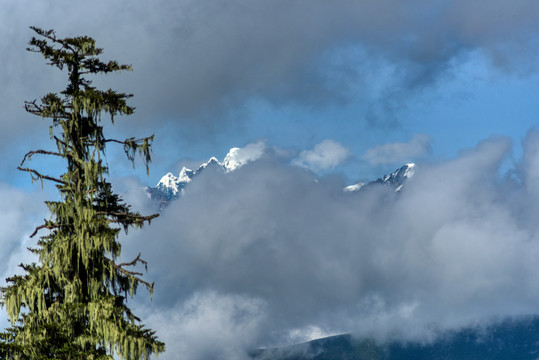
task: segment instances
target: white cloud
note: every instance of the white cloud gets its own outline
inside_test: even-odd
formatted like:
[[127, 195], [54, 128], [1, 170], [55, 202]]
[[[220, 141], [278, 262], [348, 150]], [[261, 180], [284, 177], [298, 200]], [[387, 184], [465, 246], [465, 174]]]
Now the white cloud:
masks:
[[166, 352], [164, 356], [159, 356], [160, 359], [190, 359], [205, 360], [222, 359], [249, 360], [247, 354], [263, 325], [265, 314], [264, 301], [238, 295], [220, 294], [213, 291], [203, 291], [194, 293], [187, 299], [161, 311], [150, 310], [151, 303], [140, 310], [149, 320], [147, 325], [151, 328], [158, 329], [160, 338], [166, 345]]
[[292, 161], [292, 164], [310, 169], [315, 172], [331, 169], [342, 163], [344, 161], [350, 156], [350, 152], [339, 143], [332, 140], [327, 139], [318, 144], [311, 150], [305, 150], [301, 152], [297, 158]]
[[[136, 314], [166, 342], [168, 351], [159, 358], [177, 359], [178, 352], [194, 360], [213, 359], [219, 354], [223, 360], [241, 359], [246, 350], [265, 345], [279, 345], [317, 334], [348, 332], [378, 336], [429, 336], [433, 324], [442, 328], [454, 328], [499, 315], [536, 314], [539, 289], [536, 273], [539, 250], [539, 229], [536, 218], [539, 208], [539, 193], [532, 183], [536, 176], [538, 132], [530, 132], [525, 142], [525, 155], [516, 175], [520, 181], [500, 181], [498, 171], [512, 145], [505, 139], [489, 140], [462, 154], [456, 159], [433, 166], [422, 166], [400, 194], [382, 187], [356, 193], [336, 191], [341, 184], [332, 177], [315, 182], [313, 174], [280, 162], [258, 161], [229, 173], [205, 171], [190, 184], [190, 191], [181, 199], [173, 203], [144, 231], [132, 231], [122, 244], [126, 260], [141, 251], [150, 271], [145, 277], [156, 284], [153, 301], [149, 301], [142, 290], [135, 299]], [[29, 219], [24, 197], [6, 188], [0, 192], [16, 211], [5, 219], [5, 229], [15, 222], [21, 227], [0, 240], [12, 250], [2, 253], [4, 275], [8, 270], [5, 264], [20, 259], [25, 244], [19, 242], [26, 229], [34, 227], [20, 220]], [[140, 186], [125, 181], [125, 186]]]
[[[277, 162], [260, 161], [230, 173], [202, 173], [185, 197], [174, 203], [148, 228], [128, 241], [133, 253], [140, 251], [149, 263], [149, 278], [156, 281], [155, 301], [143, 305], [153, 326], [171, 345], [172, 349], [180, 348], [196, 360], [214, 355], [215, 344], [235, 344], [237, 350], [290, 343], [295, 338], [308, 337], [314, 328], [323, 335], [351, 331], [363, 335], [404, 337], [431, 336], [432, 324], [444, 328], [455, 328], [496, 316], [536, 313], [539, 293], [536, 271], [539, 256], [538, 193], [523, 182], [500, 182], [498, 171], [511, 146], [507, 139], [485, 141], [451, 161], [432, 166], [422, 166], [403, 192], [397, 194], [383, 187], [352, 194], [338, 191], [334, 178], [325, 178], [316, 183], [313, 174]], [[531, 132], [526, 141], [526, 155], [519, 176], [526, 176], [526, 164], [536, 165], [538, 134]], [[229, 353], [224, 359], [237, 359], [239, 355], [223, 345]], [[163, 359], [176, 358], [173, 352], [164, 354]], [[167, 325], [161, 325], [164, 318], [173, 318]], [[170, 328], [182, 329], [175, 334]]]
[[266, 150], [265, 142], [261, 141], [257, 141], [259, 142], [249, 144], [242, 148], [235, 147], [231, 149], [228, 154], [224, 157], [223, 164], [227, 171], [232, 171], [248, 163], [256, 160], [262, 157]]
[[[179, 352], [194, 360], [214, 359], [219, 354], [223, 360], [242, 359], [247, 350], [264, 345], [278, 345], [319, 334], [332, 334], [352, 331], [362, 335], [412, 337], [429, 335], [433, 324], [442, 328], [455, 328], [495, 316], [536, 313], [539, 293], [536, 271], [539, 254], [539, 227], [535, 218], [539, 208], [539, 194], [535, 185], [539, 133], [531, 131], [525, 142], [525, 155], [516, 175], [520, 181], [499, 181], [498, 171], [512, 144], [505, 139], [490, 140], [462, 153], [457, 159], [432, 166], [422, 166], [400, 194], [383, 187], [357, 193], [336, 192], [341, 184], [332, 177], [315, 182], [313, 174], [280, 162], [258, 161], [229, 173], [205, 171], [190, 184], [190, 191], [181, 199], [173, 203], [144, 231], [132, 231], [122, 244], [126, 260], [141, 251], [150, 271], [145, 277], [156, 284], [152, 302], [142, 290], [134, 300], [135, 313], [167, 343], [167, 352], [159, 358], [176, 359]], [[4, 274], [13, 272], [5, 264], [20, 262], [27, 244], [20, 241], [27, 228], [33, 229], [23, 195], [6, 188], [0, 192], [9, 201], [4, 210], [15, 210], [5, 218], [5, 229], [14, 222], [20, 226], [0, 240], [9, 250], [1, 254]], [[136, 182], [124, 182], [124, 186], [140, 187]]]
[[362, 158], [364, 160], [368, 162], [372, 165], [385, 164], [397, 164], [405, 162], [409, 162], [416, 158], [426, 155], [431, 151], [431, 144], [432, 140], [430, 136], [425, 134], [415, 134], [409, 142], [403, 143], [404, 142], [388, 143], [383, 145], [379, 145], [366, 151]]

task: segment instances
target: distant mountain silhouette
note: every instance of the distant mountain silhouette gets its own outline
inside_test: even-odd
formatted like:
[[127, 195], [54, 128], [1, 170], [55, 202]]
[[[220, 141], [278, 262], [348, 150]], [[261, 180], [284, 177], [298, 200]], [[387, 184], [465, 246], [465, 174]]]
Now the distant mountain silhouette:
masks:
[[420, 360], [539, 360], [539, 316], [528, 316], [515, 319], [508, 319], [487, 327], [469, 327], [459, 331], [449, 332], [440, 337], [434, 342], [429, 344], [392, 342], [384, 344], [377, 344], [373, 339], [357, 339], [348, 334], [335, 336], [317, 340], [302, 344], [279, 348], [256, 350], [250, 353], [252, 360]]

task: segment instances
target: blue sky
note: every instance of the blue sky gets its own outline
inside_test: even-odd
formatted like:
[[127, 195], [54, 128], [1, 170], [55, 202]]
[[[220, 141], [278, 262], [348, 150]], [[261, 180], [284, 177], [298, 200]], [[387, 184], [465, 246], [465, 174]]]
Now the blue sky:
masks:
[[[132, 93], [136, 114], [120, 119], [106, 131], [119, 138], [156, 134], [150, 177], [141, 166], [133, 170], [120, 151], [112, 149], [107, 153], [113, 181], [126, 198], [142, 209], [147, 206], [141, 187], [155, 185], [167, 171], [177, 175], [183, 166], [194, 167], [215, 155], [221, 161], [231, 148], [263, 143], [268, 156], [231, 177], [203, 178], [182, 205], [174, 205], [152, 229], [135, 236], [133, 244], [146, 250], [150, 264], [157, 263], [154, 275], [176, 302], [157, 295], [152, 308], [142, 300], [139, 308], [173, 345], [200, 360], [221, 346], [231, 359], [239, 358], [236, 349], [292, 342], [331, 333], [351, 331], [380, 335], [412, 327], [420, 335], [425, 324], [434, 323], [451, 329], [492, 315], [539, 312], [535, 305], [539, 291], [531, 256], [539, 253], [539, 236], [533, 220], [539, 137], [535, 131], [539, 118], [539, 3], [534, 0], [411, 0], [337, 0], [206, 0], [93, 2], [0, 0], [0, 80], [3, 85], [0, 119], [0, 191], [3, 201], [0, 223], [11, 230], [0, 239], [5, 252], [0, 257], [2, 278], [14, 272], [18, 263], [27, 260], [28, 235], [45, 215], [43, 200], [55, 196], [53, 186], [42, 188], [16, 169], [26, 151], [50, 147], [47, 122], [24, 113], [23, 102], [65, 87], [65, 74], [45, 65], [41, 56], [24, 51], [33, 34], [29, 26], [57, 29], [58, 36], [91, 35], [104, 50], [103, 58], [133, 65], [134, 71], [94, 79], [96, 85]], [[410, 162], [418, 162], [418, 184], [386, 210], [375, 203], [384, 196], [374, 194], [353, 200], [341, 198], [334, 190], [361, 180], [372, 180]], [[44, 172], [59, 173], [63, 165], [47, 160], [33, 160]], [[183, 260], [176, 273], [164, 265], [161, 259]], [[516, 284], [497, 270], [495, 260], [507, 274], [524, 279]], [[159, 323], [169, 317], [184, 325], [174, 328]], [[144, 238], [163, 239], [163, 246], [148, 246]], [[325, 286], [341, 296], [328, 296], [318, 289]], [[302, 299], [304, 307], [295, 306], [292, 293]], [[466, 271], [475, 274], [459, 285]], [[208, 226], [203, 220], [207, 216], [214, 221]], [[485, 174], [498, 180], [491, 185]], [[365, 263], [357, 265], [353, 253]], [[399, 246], [389, 241], [401, 237]], [[234, 314], [245, 314], [239, 323]]]
[[[443, 2], [416, 1], [406, 6], [390, 0], [380, 3], [339, 1], [328, 8], [320, 3], [286, 2], [280, 3], [204, 2], [199, 5], [186, 1], [151, 5], [140, 2], [125, 8], [118, 4], [105, 11], [106, 5], [59, 4], [45, 1], [36, 6], [5, 2], [4, 82], [10, 90], [5, 98], [6, 119], [13, 119], [4, 132], [9, 147], [15, 138], [20, 155], [26, 150], [22, 138], [39, 135], [35, 120], [20, 111], [22, 102], [61, 87], [62, 77], [53, 70], [47, 70], [38, 56], [23, 51], [30, 34], [29, 25], [56, 28], [59, 34], [90, 34], [105, 48], [105, 55], [134, 65], [134, 72], [106, 77], [104, 84], [135, 93], [134, 104], [139, 110], [125, 130], [136, 129], [137, 134], [156, 133], [155, 161], [149, 183], [156, 182], [163, 172], [174, 170], [183, 159], [204, 160], [211, 156], [224, 157], [229, 148], [261, 140], [271, 145], [298, 152], [310, 149], [327, 138], [341, 144], [352, 154], [347, 161], [331, 169], [344, 174], [349, 181], [380, 176], [400, 165], [399, 161], [383, 164], [367, 163], [362, 157], [371, 148], [392, 142], [407, 143], [418, 133], [430, 136], [429, 152], [403, 158], [404, 161], [434, 161], [454, 157], [459, 151], [491, 136], [509, 136], [514, 140], [517, 157], [519, 142], [536, 122], [538, 80], [536, 2], [528, 1], [490, 3], [483, 8], [457, 1]], [[12, 168], [5, 164], [4, 179], [13, 184]]]

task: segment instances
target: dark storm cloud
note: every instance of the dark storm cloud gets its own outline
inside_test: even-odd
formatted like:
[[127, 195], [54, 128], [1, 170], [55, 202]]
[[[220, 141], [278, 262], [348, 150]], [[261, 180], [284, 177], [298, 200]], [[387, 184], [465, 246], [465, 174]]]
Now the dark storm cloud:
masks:
[[316, 106], [363, 96], [352, 91], [354, 85], [371, 87], [369, 75], [381, 66], [391, 69], [391, 79], [372, 104], [373, 114], [385, 109], [392, 101], [398, 107], [408, 89], [421, 87], [436, 80], [471, 50], [481, 50], [506, 69], [519, 72], [532, 69], [531, 65], [536, 58], [539, 5], [535, 0], [501, 1], [437, 1], [417, 0], [404, 2], [394, 0], [372, 1], [307, 1], [183, 0], [146, 2], [138, 1], [94, 2], [42, 1], [37, 4], [28, 1], [2, 2], [1, 31], [3, 38], [0, 60], [3, 66], [0, 74], [6, 95], [2, 97], [4, 136], [19, 135], [31, 127], [21, 112], [22, 100], [37, 97], [50, 90], [61, 90], [59, 78], [46, 71], [38, 55], [24, 53], [24, 47], [31, 34], [27, 27], [31, 25], [57, 29], [59, 36], [86, 34], [93, 36], [106, 51], [105, 56], [135, 65], [135, 73], [109, 76], [101, 83], [135, 93], [139, 115], [135, 120], [155, 129], [164, 122], [184, 120], [188, 118], [205, 119], [205, 125], [218, 126], [216, 121], [251, 98], [261, 97], [277, 104], [291, 103]]
[[150, 275], [157, 285], [153, 301], [141, 307], [146, 319], [168, 341], [170, 352], [164, 357], [173, 359], [175, 352], [187, 353], [191, 359], [210, 359], [221, 353], [224, 359], [239, 359], [240, 349], [298, 341], [309, 337], [350, 331], [363, 335], [428, 339], [433, 328], [455, 328], [501, 315], [536, 313], [539, 293], [536, 265], [539, 254], [539, 232], [533, 215], [539, 199], [537, 186], [539, 134], [531, 131], [525, 143], [525, 154], [517, 180], [500, 178], [499, 169], [512, 147], [506, 138], [487, 140], [451, 161], [433, 166], [422, 165], [402, 193], [396, 193], [385, 186], [358, 193], [344, 193], [341, 179], [330, 177], [316, 180], [310, 172], [274, 161], [270, 155], [229, 174], [207, 171], [189, 185], [184, 197], [170, 205], [150, 227], [130, 241], [130, 248], [142, 251], [150, 266]]

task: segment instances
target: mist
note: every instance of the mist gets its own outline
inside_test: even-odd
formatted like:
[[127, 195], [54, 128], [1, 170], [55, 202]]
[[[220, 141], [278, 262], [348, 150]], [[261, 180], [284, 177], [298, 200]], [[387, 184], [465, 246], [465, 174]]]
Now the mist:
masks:
[[524, 142], [525, 156], [510, 174], [500, 172], [501, 166], [511, 154], [513, 144], [506, 138], [489, 139], [460, 154], [457, 158], [436, 164], [419, 164], [415, 175], [400, 193], [383, 186], [356, 193], [343, 192], [344, 181], [336, 175], [318, 178], [309, 170], [288, 164], [269, 152], [262, 158], [230, 173], [207, 171], [190, 184], [182, 198], [171, 203], [152, 225], [129, 240], [129, 248], [141, 252], [150, 265], [149, 277], [157, 282], [153, 302], [141, 301], [139, 305], [147, 321], [169, 345], [164, 359], [173, 358], [180, 353], [194, 359], [238, 359], [244, 350], [264, 346], [284, 345], [327, 335], [348, 333], [380, 339], [422, 340], [434, 338], [438, 331], [456, 329], [473, 324], [490, 322], [500, 317], [537, 313], [539, 289], [536, 267], [539, 250], [538, 226], [535, 217], [538, 197], [537, 168], [539, 161], [539, 132], [531, 130]]

